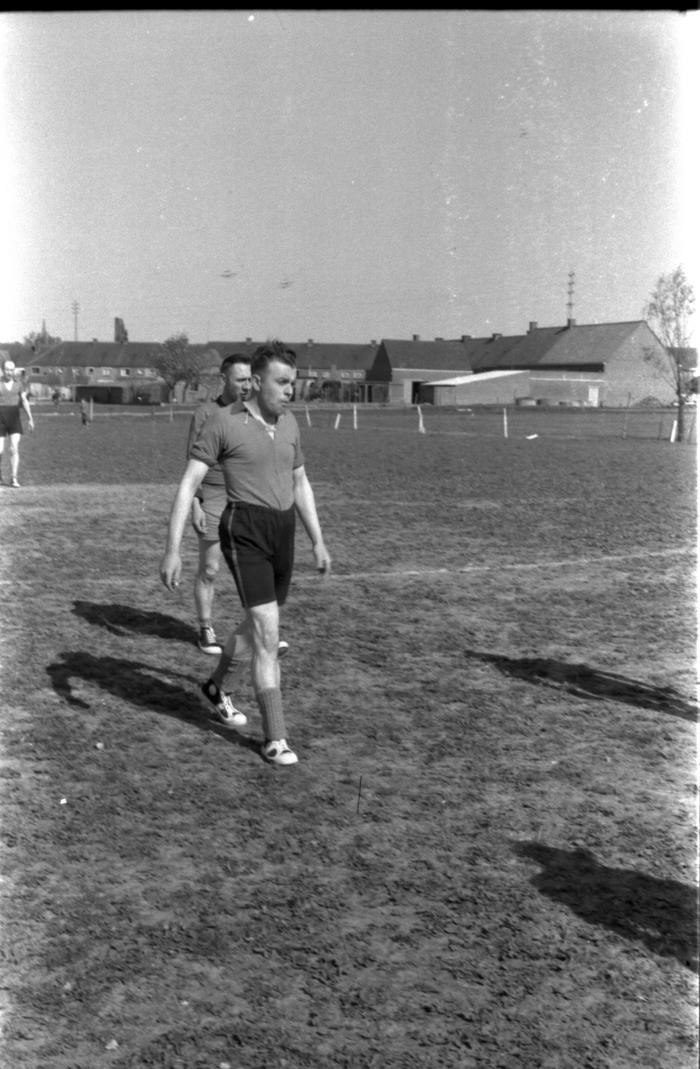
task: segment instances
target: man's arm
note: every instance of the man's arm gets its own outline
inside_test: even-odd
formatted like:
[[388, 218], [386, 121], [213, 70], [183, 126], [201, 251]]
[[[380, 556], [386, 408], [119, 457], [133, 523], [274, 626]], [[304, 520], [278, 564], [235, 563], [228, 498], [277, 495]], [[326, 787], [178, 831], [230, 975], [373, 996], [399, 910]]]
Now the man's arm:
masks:
[[178, 585], [181, 571], [181, 561], [179, 552], [186, 522], [194, 495], [209, 467], [202, 461], [190, 459], [179, 484], [171, 510], [169, 521], [165, 552], [160, 567], [160, 574], [163, 584], [172, 591]]
[[34, 430], [34, 423], [28, 398], [26, 392], [22, 391], [20, 394], [20, 402], [23, 409], [27, 416], [29, 429]]
[[294, 501], [296, 508], [312, 544], [317, 570], [326, 576], [330, 573], [331, 565], [331, 559], [325, 546], [317, 513], [314, 494], [303, 465], [293, 470]]

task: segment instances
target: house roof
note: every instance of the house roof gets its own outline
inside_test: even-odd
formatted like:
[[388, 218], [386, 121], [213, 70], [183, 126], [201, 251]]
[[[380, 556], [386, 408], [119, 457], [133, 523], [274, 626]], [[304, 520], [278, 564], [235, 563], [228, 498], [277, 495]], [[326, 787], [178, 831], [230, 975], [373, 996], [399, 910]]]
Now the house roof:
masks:
[[463, 341], [439, 340], [430, 341], [414, 340], [382, 339], [381, 346], [393, 370], [406, 369], [417, 369], [433, 371], [460, 371], [465, 372], [471, 370], [467, 347]]
[[[365, 371], [372, 366], [378, 347], [377, 343], [363, 344], [337, 343], [326, 343], [308, 340], [302, 343], [285, 341], [285, 345], [296, 353], [297, 368], [301, 371], [310, 368], [320, 370], [339, 369]], [[207, 346], [215, 349], [223, 356], [237, 352], [250, 356], [264, 342], [254, 341], [210, 341]]]
[[642, 320], [629, 322], [535, 328], [523, 335], [502, 339], [503, 344], [498, 348], [492, 346], [489, 339], [477, 339], [477, 344], [470, 352], [470, 358], [476, 370], [493, 370], [501, 368], [562, 367], [578, 367], [604, 364], [631, 335], [646, 323]]

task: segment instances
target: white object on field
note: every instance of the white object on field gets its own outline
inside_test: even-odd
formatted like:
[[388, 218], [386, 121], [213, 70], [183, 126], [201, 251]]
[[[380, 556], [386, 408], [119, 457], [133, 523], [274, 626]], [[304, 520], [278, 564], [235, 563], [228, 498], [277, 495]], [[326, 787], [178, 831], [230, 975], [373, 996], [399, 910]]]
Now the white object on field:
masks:
[[353, 429], [357, 431], [357, 407], [355, 403], [353, 406]]
[[508, 438], [508, 425], [507, 410], [504, 406], [503, 411], [503, 424], [504, 438]]
[[308, 407], [308, 403], [306, 406], [305, 404], [306, 419], [308, 426], [311, 426], [311, 420], [309, 411]]
[[425, 428], [424, 424], [423, 417], [420, 405], [418, 405], [417, 408], [419, 420], [419, 424], [418, 429], [419, 433], [425, 433]]
[[538, 434], [536, 433], [534, 434], [533, 434], [526, 436], [527, 440], [530, 440], [538, 438]]
[[341, 414], [339, 412], [336, 417], [334, 428], [336, 430], [338, 429], [340, 422], [341, 418]]
[[669, 441], [673, 444], [675, 442], [677, 433], [677, 421], [675, 418], [673, 422], [670, 438]]

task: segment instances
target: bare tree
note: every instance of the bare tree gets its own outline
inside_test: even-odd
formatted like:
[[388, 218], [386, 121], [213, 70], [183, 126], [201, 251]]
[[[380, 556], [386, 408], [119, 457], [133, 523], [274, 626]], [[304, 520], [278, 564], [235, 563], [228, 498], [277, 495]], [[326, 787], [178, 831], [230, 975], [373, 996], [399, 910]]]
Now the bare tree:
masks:
[[185, 389], [198, 386], [200, 375], [200, 364], [195, 352], [190, 345], [187, 334], [181, 333], [167, 338], [158, 351], [154, 353], [153, 360], [154, 366], [169, 388], [172, 400], [176, 386], [182, 381], [185, 385]]
[[695, 299], [693, 288], [686, 278], [683, 268], [679, 266], [671, 273], [660, 276], [644, 310], [644, 314], [665, 348], [667, 359], [659, 369], [673, 386], [676, 396], [678, 408], [678, 426], [677, 443], [684, 440], [684, 409], [689, 387], [689, 370], [686, 364], [690, 338], [690, 320], [694, 313]]

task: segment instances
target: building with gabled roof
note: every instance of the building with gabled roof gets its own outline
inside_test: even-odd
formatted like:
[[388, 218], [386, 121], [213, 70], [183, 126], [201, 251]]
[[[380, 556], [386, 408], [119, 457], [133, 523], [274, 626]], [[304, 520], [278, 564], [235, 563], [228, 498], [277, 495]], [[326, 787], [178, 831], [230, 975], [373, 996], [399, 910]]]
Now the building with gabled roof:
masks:
[[[391, 403], [416, 403], [419, 399], [421, 384], [430, 380], [453, 377], [457, 374], [470, 374], [472, 369], [464, 341], [451, 341], [437, 338], [433, 341], [425, 341], [414, 335], [412, 340], [382, 339], [373, 362], [367, 373], [367, 382], [375, 384], [375, 398]], [[380, 397], [379, 385], [384, 388], [384, 396]]]
[[[654, 400], [660, 404], [671, 404], [675, 395], [668, 369], [669, 357], [663, 345], [645, 321], [580, 325], [570, 318], [565, 326], [540, 328], [532, 321], [526, 334], [511, 336], [496, 334], [481, 338], [462, 337], [460, 344], [469, 369], [459, 383], [453, 382], [441, 389], [437, 376], [425, 376], [422, 383], [413, 383], [411, 399], [437, 404], [512, 403], [528, 400], [548, 404], [619, 407]], [[516, 371], [529, 373], [513, 379], [471, 381], [470, 376], [494, 371]], [[399, 381], [405, 382], [405, 350], [398, 368]], [[450, 375], [442, 373], [439, 378], [449, 381]]]
[[555, 328], [540, 328], [532, 322], [528, 331], [511, 350], [506, 359], [492, 360], [486, 346], [475, 362], [475, 370], [482, 371], [499, 369], [529, 370], [530, 396], [545, 403], [568, 403], [592, 406], [620, 407], [654, 399], [661, 404], [670, 404], [675, 397], [668, 373], [669, 356], [661, 342], [644, 320], [612, 323], [578, 325], [575, 320], [569, 319], [566, 326]]

